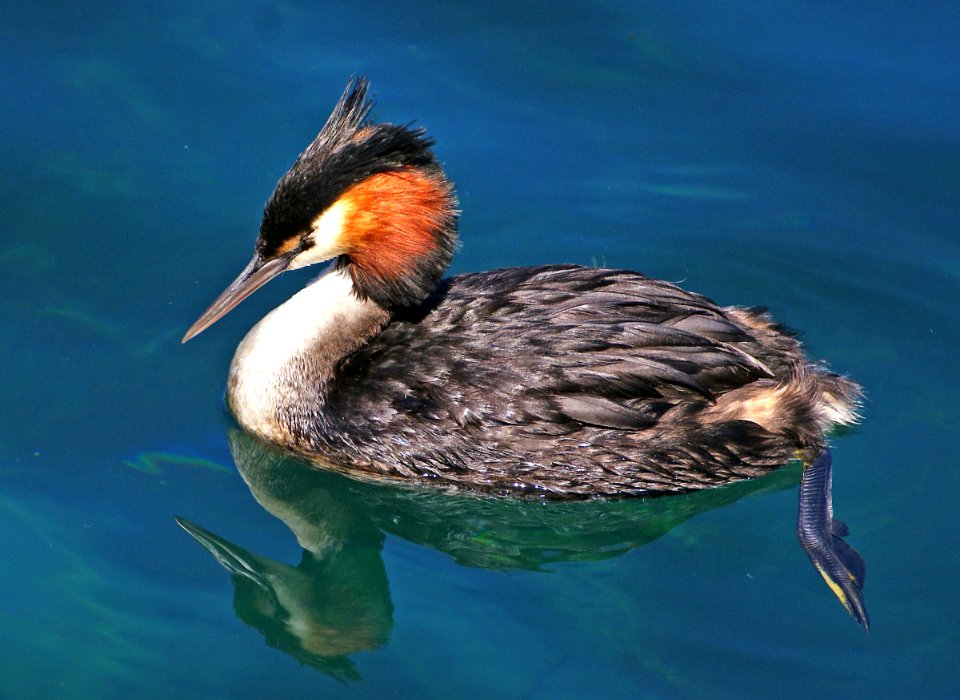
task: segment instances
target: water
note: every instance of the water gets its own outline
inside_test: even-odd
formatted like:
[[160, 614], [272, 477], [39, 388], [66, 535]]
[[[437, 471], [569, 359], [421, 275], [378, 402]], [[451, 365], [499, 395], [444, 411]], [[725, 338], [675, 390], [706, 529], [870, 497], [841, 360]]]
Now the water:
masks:
[[[698, 3], [587, 3], [564, 6], [481, 4], [188, 3], [12, 3], [0, 12], [2, 91], [0, 286], [0, 384], [0, 596], [0, 697], [240, 697], [707, 696], [955, 695], [958, 683], [956, 461], [960, 276], [958, 13], [953, 5], [742, 3], [709, 10]], [[177, 342], [187, 326], [245, 263], [271, 186], [315, 133], [351, 72], [371, 76], [381, 118], [427, 125], [461, 196], [463, 246], [452, 271], [546, 262], [602, 263], [672, 279], [725, 303], [764, 304], [803, 333], [809, 349], [868, 386], [864, 424], [834, 441], [834, 503], [868, 565], [866, 601], [874, 625], [869, 636], [856, 627], [810, 567], [794, 536], [798, 466], [732, 488], [670, 499], [565, 505], [486, 503], [367, 485], [303, 470], [269, 461], [234, 459], [222, 392], [231, 350], [254, 321], [310, 277], [308, 272], [272, 283], [188, 347]], [[253, 578], [232, 575], [173, 521], [177, 515], [196, 525], [226, 552], [244, 552], [279, 584], [272, 598]], [[300, 637], [276, 619], [280, 604], [300, 612]]]

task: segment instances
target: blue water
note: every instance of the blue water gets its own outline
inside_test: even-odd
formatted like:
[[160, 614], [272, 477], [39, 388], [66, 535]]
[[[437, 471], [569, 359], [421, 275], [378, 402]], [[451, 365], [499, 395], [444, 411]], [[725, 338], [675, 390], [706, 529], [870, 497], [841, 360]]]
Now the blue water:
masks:
[[[960, 14], [955, 3], [635, 3], [232, 3], [191, 1], [145, 3], [7, 3], [0, 12], [0, 313], [0, 561], [0, 696], [7, 698], [468, 697], [944, 696], [960, 691], [957, 424], [960, 281]], [[383, 119], [426, 125], [461, 196], [463, 245], [452, 271], [548, 262], [605, 263], [680, 282], [725, 304], [763, 304], [802, 333], [811, 352], [867, 386], [864, 424], [834, 440], [834, 501], [868, 567], [865, 598], [873, 622], [869, 636], [854, 624], [811, 567], [793, 535], [800, 468], [792, 464], [762, 480], [702, 494], [650, 501], [573, 504], [485, 503], [349, 481], [264, 457], [250, 460], [221, 403], [231, 351], [251, 324], [310, 277], [307, 271], [273, 282], [201, 337], [181, 347], [180, 335], [249, 258], [264, 202], [277, 179], [314, 135], [352, 73], [369, 74]], [[173, 521], [181, 516], [252, 558], [279, 583], [273, 599], [248, 578], [232, 575]]]

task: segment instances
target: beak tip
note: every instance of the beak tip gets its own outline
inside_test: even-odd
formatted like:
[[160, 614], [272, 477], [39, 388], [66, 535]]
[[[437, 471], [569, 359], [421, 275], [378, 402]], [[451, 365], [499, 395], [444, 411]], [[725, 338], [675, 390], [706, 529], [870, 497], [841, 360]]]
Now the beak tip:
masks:
[[193, 338], [201, 333], [207, 326], [199, 327], [197, 322], [188, 329], [184, 335], [181, 340], [181, 344], [185, 344]]
[[290, 263], [290, 256], [274, 258], [264, 261], [259, 255], [255, 255], [248, 265], [240, 274], [187, 331], [180, 343], [185, 343], [215, 323], [248, 296], [264, 284], [284, 271]]

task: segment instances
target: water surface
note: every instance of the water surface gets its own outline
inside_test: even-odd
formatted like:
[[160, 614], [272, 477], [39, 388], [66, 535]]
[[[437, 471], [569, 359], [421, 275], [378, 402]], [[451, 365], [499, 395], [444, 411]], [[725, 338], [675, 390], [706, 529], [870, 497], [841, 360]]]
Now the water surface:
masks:
[[[838, 3], [736, 3], [712, 10], [695, 3], [476, 4], [193, 3], [19, 3], [0, 11], [2, 89], [0, 327], [0, 556], [3, 560], [0, 689], [2, 697], [444, 697], [721, 696], [948, 695], [960, 688], [957, 574], [956, 353], [960, 340], [960, 149], [957, 12], [951, 4], [874, 4], [869, 11]], [[812, 353], [866, 384], [868, 395], [863, 426], [834, 440], [834, 504], [868, 566], [869, 637], [857, 628], [810, 567], [794, 536], [798, 465], [732, 488], [664, 500], [574, 504], [489, 502], [362, 484], [263, 457], [245, 468], [221, 400], [232, 349], [255, 320], [311, 277], [308, 271], [274, 282], [185, 348], [178, 338], [249, 257], [262, 207], [275, 182], [317, 131], [351, 73], [370, 75], [381, 118], [426, 125], [461, 196], [463, 245], [452, 271], [549, 262], [609, 264], [680, 282], [725, 304], [763, 304], [802, 333]], [[244, 554], [279, 581], [272, 594], [252, 577], [232, 574], [173, 521], [184, 517], [222, 558]], [[291, 609], [301, 612], [301, 635], [290, 633]]]

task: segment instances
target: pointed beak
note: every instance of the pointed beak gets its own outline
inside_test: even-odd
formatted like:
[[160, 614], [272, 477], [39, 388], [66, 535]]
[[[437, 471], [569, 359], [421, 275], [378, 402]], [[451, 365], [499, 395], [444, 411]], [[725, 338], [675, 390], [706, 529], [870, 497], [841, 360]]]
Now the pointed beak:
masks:
[[183, 518], [175, 517], [175, 522], [200, 544], [211, 553], [216, 560], [233, 575], [245, 577], [272, 595], [272, 589], [254, 555], [207, 530]]
[[254, 257], [239, 275], [187, 331], [181, 342], [185, 343], [212, 325], [225, 315], [247, 297], [267, 282], [280, 274], [287, 269], [293, 256], [283, 256], [264, 261], [258, 253]]

